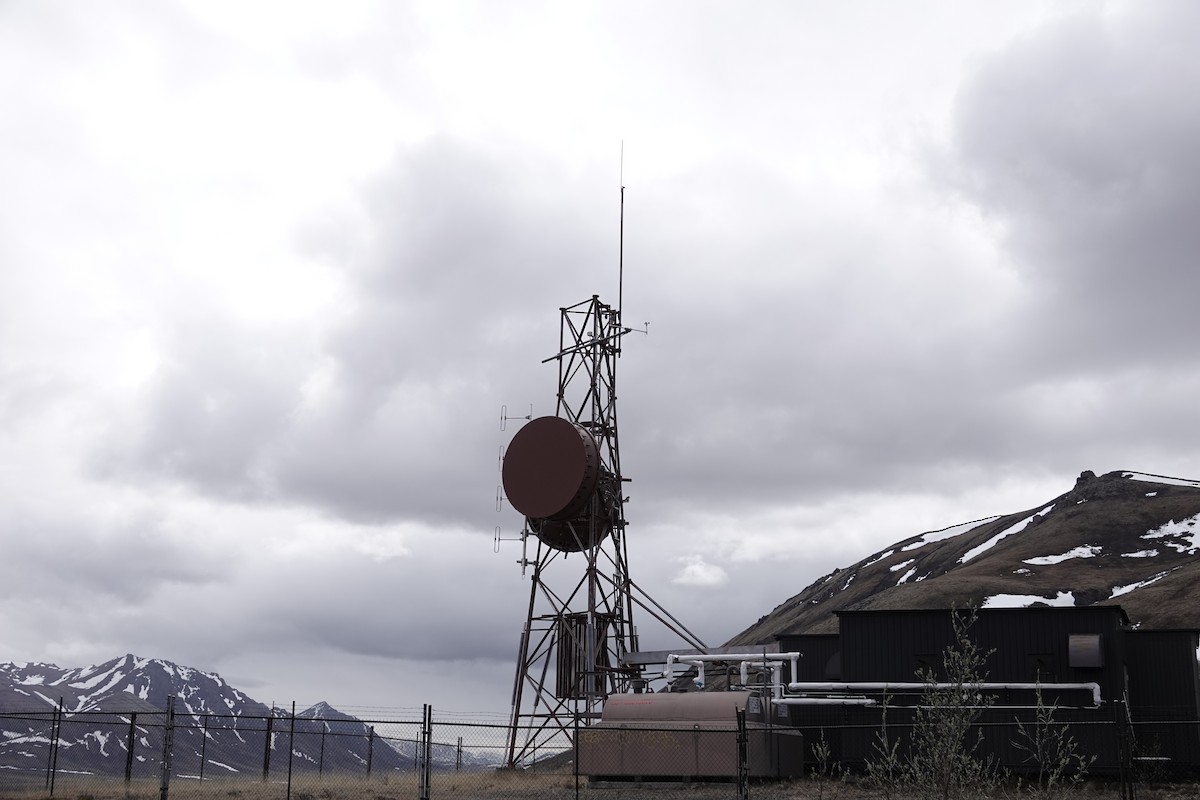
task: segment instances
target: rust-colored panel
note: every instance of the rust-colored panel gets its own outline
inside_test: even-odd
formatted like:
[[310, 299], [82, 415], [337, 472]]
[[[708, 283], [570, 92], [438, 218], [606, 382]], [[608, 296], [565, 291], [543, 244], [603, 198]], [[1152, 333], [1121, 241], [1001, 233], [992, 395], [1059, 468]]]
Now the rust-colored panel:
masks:
[[582, 427], [563, 418], [547, 416], [534, 419], [521, 428], [513, 438], [504, 457], [502, 477], [506, 497], [516, 510], [532, 519], [568, 519], [585, 508], [597, 488], [600, 474], [599, 450], [594, 438]]

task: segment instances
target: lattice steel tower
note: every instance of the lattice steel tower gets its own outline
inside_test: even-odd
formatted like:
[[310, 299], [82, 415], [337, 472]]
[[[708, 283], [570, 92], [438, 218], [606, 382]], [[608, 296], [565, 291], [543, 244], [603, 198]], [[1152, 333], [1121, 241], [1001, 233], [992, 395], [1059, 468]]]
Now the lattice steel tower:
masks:
[[[535, 559], [519, 562], [533, 568], [527, 619], [521, 635], [514, 686], [507, 763], [510, 768], [534, 761], [539, 751], [570, 743], [575, 726], [592, 724], [609, 694], [629, 691], [640, 678], [639, 668], [622, 666], [621, 656], [638, 649], [633, 617], [635, 604], [696, 647], [705, 646], [641, 590], [629, 578], [625, 531], [624, 496], [618, 432], [616, 370], [622, 338], [632, 330], [621, 325], [620, 312], [595, 297], [561, 311], [559, 352], [542, 363], [557, 360], [559, 374], [556, 414], [531, 420], [515, 434], [502, 460], [503, 492], [514, 508], [526, 517], [521, 537], [528, 548], [531, 535], [536, 541]], [[571, 576], [567, 556], [578, 552], [583, 558], [582, 572]]]

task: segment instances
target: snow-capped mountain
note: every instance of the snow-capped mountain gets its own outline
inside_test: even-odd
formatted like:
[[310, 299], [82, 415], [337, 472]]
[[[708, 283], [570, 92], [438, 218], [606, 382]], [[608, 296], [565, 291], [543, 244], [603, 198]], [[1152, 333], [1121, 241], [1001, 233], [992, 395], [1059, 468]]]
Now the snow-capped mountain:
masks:
[[[287, 769], [289, 736], [293, 742], [292, 770], [363, 773], [369, 761], [372, 771], [412, 770], [417, 723], [398, 723], [377, 735], [366, 723], [322, 703], [297, 714], [294, 726], [288, 712], [266, 706], [226, 683], [220, 676], [165, 661], [129, 655], [87, 668], [64, 668], [44, 663], [0, 663], [0, 775], [44, 773], [55, 726], [53, 711], [61, 699], [64, 712], [58, 724], [58, 770], [123, 776], [128, 764], [136, 776], [156, 776], [161, 763], [168, 697], [176, 697], [172, 771], [180, 775], [198, 775], [202, 764], [206, 775], [261, 774], [265, 770]], [[435, 764], [439, 755], [453, 764], [454, 753], [435, 753]]]
[[1125, 471], [1112, 472], [1099, 477], [1084, 471], [1071, 491], [1028, 510], [981, 519], [905, 539], [850, 566], [823, 576], [728, 642], [732, 645], [767, 643], [780, 633], [836, 633], [836, 611], [847, 609], [945, 608], [973, 603], [985, 607], [1021, 607], [1039, 604], [1081, 606], [1101, 603], [1122, 605], [1133, 623], [1149, 628], [1200, 628], [1200, 606], [1194, 599], [1200, 586], [1200, 482]]
[[165, 710], [168, 696], [176, 696], [176, 714], [230, 713], [264, 716], [271, 712], [268, 707], [253, 700], [225, 682], [219, 675], [176, 665], [168, 661], [126, 655], [96, 666], [64, 669], [52, 664], [34, 663], [0, 663], [0, 710], [44, 710], [57, 704], [61, 698], [67, 712], [78, 712], [86, 710], [141, 711]]

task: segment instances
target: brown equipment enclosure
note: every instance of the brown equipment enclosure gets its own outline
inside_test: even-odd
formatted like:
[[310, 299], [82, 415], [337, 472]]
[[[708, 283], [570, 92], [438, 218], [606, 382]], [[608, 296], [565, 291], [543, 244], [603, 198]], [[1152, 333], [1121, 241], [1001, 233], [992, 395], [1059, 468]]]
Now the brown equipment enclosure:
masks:
[[[737, 692], [630, 694], [611, 695], [604, 707], [601, 723], [578, 731], [579, 771], [593, 781], [672, 780], [732, 780], [738, 776], [738, 734], [736, 712], [750, 706], [752, 715], [760, 701], [748, 691]], [[803, 738], [797, 730], [755, 723], [747, 723], [748, 776], [754, 778], [800, 776], [803, 771]]]

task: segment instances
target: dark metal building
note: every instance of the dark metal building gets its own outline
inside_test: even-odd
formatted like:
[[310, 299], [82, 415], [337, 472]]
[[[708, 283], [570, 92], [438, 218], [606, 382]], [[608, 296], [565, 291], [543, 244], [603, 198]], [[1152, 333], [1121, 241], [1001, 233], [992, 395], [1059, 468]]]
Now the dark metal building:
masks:
[[1171, 759], [1163, 762], [1164, 768], [1176, 764], [1190, 764], [1194, 770], [1200, 770], [1200, 724], [1194, 722], [1200, 718], [1200, 677], [1196, 663], [1200, 656], [1200, 630], [1127, 630], [1128, 697], [1142, 759]]
[[[1200, 767], [1200, 672], [1197, 653], [1200, 635], [1196, 630], [1134, 630], [1119, 605], [980, 610], [967, 635], [985, 656], [981, 675], [992, 703], [979, 719], [987, 753], [1010, 770], [1028, 768], [1028, 755], [1015, 740], [1017, 722], [1032, 723], [1040, 692], [1043, 705], [1055, 705], [1055, 721], [1068, 724], [1081, 752], [1095, 757], [1091, 772], [1117, 772], [1123, 742], [1132, 741], [1131, 758], [1153, 763], [1170, 772], [1193, 772]], [[886, 695], [889, 723], [902, 740], [921, 701], [920, 675], [943, 678], [943, 653], [955, 644], [951, 610], [838, 611], [838, 635], [786, 635], [778, 637], [780, 650], [802, 654], [789, 691], [806, 684], [816, 690], [820, 682], [837, 682], [849, 698], [864, 698], [875, 703], [805, 705], [802, 700], [775, 707], [775, 722], [800, 728], [809, 743], [823, 738], [843, 764], [853, 768], [871, 760], [882, 719], [881, 704]], [[879, 689], [884, 684], [901, 684], [899, 688]]]

